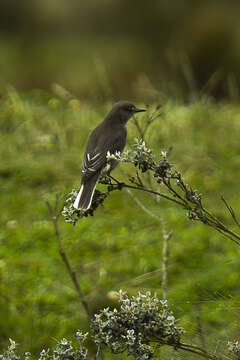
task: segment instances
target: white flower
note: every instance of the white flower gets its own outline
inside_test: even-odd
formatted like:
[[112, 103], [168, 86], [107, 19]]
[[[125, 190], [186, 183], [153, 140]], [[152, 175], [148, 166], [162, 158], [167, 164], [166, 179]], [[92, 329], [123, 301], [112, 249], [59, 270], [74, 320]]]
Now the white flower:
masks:
[[117, 151], [113, 154], [110, 153], [110, 151], [108, 151], [106, 156], [107, 160], [120, 160], [121, 158], [121, 153], [118, 151]]

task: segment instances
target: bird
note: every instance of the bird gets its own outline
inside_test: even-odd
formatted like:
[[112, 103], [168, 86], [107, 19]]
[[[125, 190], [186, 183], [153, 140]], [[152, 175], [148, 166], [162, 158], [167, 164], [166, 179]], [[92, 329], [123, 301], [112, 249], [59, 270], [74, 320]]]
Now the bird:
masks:
[[73, 207], [77, 210], [87, 211], [91, 206], [96, 187], [97, 182], [100, 175], [103, 170], [108, 174], [117, 166], [118, 161], [112, 159], [107, 163], [107, 154], [113, 154], [117, 152], [122, 152], [126, 144], [127, 132], [126, 125], [129, 119], [135, 114], [146, 111], [147, 110], [139, 108], [127, 101], [120, 101], [115, 103], [112, 108], [101, 123], [93, 130], [89, 138], [83, 160], [82, 165], [82, 171], [81, 186], [74, 202]]

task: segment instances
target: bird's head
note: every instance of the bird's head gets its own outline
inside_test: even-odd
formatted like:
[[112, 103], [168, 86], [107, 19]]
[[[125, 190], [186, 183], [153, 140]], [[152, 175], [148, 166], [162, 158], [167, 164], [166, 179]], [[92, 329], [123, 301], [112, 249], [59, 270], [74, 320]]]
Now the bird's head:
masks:
[[134, 114], [141, 112], [145, 112], [146, 110], [144, 109], [136, 108], [136, 106], [126, 101], [120, 101], [113, 105], [112, 109], [109, 114], [114, 121], [118, 121], [118, 119], [123, 123], [125, 124]]

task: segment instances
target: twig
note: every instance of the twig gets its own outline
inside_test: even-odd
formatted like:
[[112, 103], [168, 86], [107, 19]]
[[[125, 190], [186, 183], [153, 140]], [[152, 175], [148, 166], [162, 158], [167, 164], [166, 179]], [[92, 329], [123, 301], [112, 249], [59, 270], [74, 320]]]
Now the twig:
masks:
[[[179, 342], [180, 343], [174, 343], [162, 341], [157, 340], [156, 342], [158, 342], [160, 346], [165, 345], [173, 347], [176, 350], [183, 350], [200, 356], [206, 359], [215, 360], [223, 360], [223, 357], [222, 357], [206, 351], [200, 347], [195, 345], [188, 344]], [[224, 358], [229, 359], [229, 360], [231, 359], [225, 356], [224, 357]]]
[[161, 197], [176, 203], [179, 205], [184, 206], [184, 204], [177, 200], [166, 195], [159, 192], [148, 189], [144, 187], [134, 186], [125, 183], [121, 183], [122, 188], [128, 188], [130, 189], [139, 190], [153, 194]]
[[[168, 299], [168, 269], [169, 247], [169, 241], [172, 235], [172, 232], [167, 233], [164, 220], [162, 216], [157, 216], [144, 206], [140, 200], [132, 195], [131, 191], [128, 188], [128, 192], [139, 206], [144, 211], [149, 215], [154, 218], [158, 220], [161, 224], [162, 236], [163, 240], [162, 257], [162, 287], [163, 299], [166, 300]], [[147, 119], [147, 121], [144, 129], [141, 128], [136, 118], [134, 118], [134, 122], [139, 133], [143, 141], [145, 141], [145, 136], [150, 125], [160, 116], [160, 111], [159, 113], [157, 108], [156, 111], [150, 115]], [[148, 184], [151, 190], [153, 190], [152, 185], [152, 180], [149, 172], [147, 172], [148, 179]], [[138, 171], [136, 172], [138, 181], [141, 185], [141, 187], [144, 187], [140, 177]], [[175, 351], [174, 349], [173, 357], [175, 357]]]
[[[168, 268], [169, 250], [169, 240], [170, 240], [172, 236], [172, 232], [166, 232], [165, 225], [164, 223], [162, 226], [163, 240], [162, 259], [162, 285], [163, 299], [166, 300], [168, 299]], [[162, 222], [163, 224], [163, 219]]]
[[198, 302], [196, 304], [196, 315], [197, 325], [198, 333], [202, 347], [203, 351], [207, 352], [206, 342], [205, 339], [202, 325], [201, 316], [201, 304], [202, 303]]
[[[168, 187], [166, 183], [164, 183], [171, 191], [178, 199], [173, 198], [162, 193], [155, 191], [152, 190], [145, 187], [133, 186], [125, 183], [121, 183], [122, 188], [127, 188], [144, 191], [161, 197], [167, 200], [169, 200], [176, 203], [181, 206], [185, 209], [189, 211], [193, 209], [191, 207], [185, 199], [174, 190], [173, 189]], [[203, 213], [209, 217], [207, 220], [206, 224], [212, 227], [213, 227], [219, 232], [228, 236], [229, 240], [230, 239], [240, 246], [240, 242], [236, 240], [236, 239], [240, 240], [240, 235], [234, 232], [229, 229], [221, 222], [208, 211], [203, 207], [201, 209]]]
[[[219, 220], [213, 215], [205, 208], [202, 205], [201, 200], [198, 204], [203, 215], [204, 215], [204, 219], [201, 219], [201, 214], [198, 214], [195, 208], [192, 207], [190, 202], [188, 198], [186, 196], [186, 199], [182, 196], [175, 190], [173, 188], [170, 182], [163, 179], [163, 183], [174, 197], [177, 197], [179, 203], [187, 210], [195, 212], [198, 216], [198, 220], [199, 220], [208, 225], [212, 227], [216, 230], [222, 234], [224, 234], [229, 239], [236, 243], [239, 247], [240, 246], [240, 242], [237, 240], [240, 240], [240, 235], [229, 229]], [[183, 187], [183, 192], [184, 190], [187, 195], [187, 190], [185, 184], [182, 183]]]
[[175, 360], [177, 359], [177, 351], [174, 347], [172, 350], [172, 358], [170, 359]]
[[240, 226], [240, 224], [236, 217], [235, 213], [233, 209], [227, 202], [223, 196], [221, 196], [221, 198], [228, 210], [234, 221], [239, 228]]
[[179, 349], [187, 351], [198, 355], [207, 359], [214, 360], [223, 360], [223, 358], [215, 355], [211, 353], [207, 352], [203, 349], [197, 346], [187, 344], [183, 343], [181, 343], [176, 347]]
[[69, 260], [63, 248], [62, 244], [61, 239], [58, 222], [60, 214], [61, 214], [61, 209], [59, 212], [58, 209], [59, 198], [57, 195], [56, 197], [54, 209], [47, 200], [46, 204], [48, 208], [50, 216], [50, 218], [54, 227], [55, 232], [55, 236], [57, 243], [60, 255], [66, 267], [72, 281], [77, 292], [80, 301], [89, 319], [91, 318], [89, 308], [84, 295], [82, 291], [79, 283], [77, 279], [75, 271], [72, 268]]
[[172, 232], [167, 232], [165, 226], [165, 224], [163, 218], [156, 215], [147, 208], [138, 198], [134, 196], [131, 190], [127, 189], [128, 194], [129, 194], [132, 198], [143, 211], [150, 216], [160, 222], [161, 226], [163, 240], [162, 259], [162, 285], [163, 299], [167, 301], [168, 295], [168, 267], [169, 247], [169, 241], [172, 236]]
[[182, 195], [174, 189], [168, 181], [164, 181], [163, 184], [165, 186], [172, 196], [169, 196], [161, 192], [159, 192], [138, 184], [136, 186], [128, 184], [124, 182], [120, 182], [111, 176], [110, 178], [115, 181], [115, 185], [111, 183], [111, 190], [109, 190], [109, 182], [103, 182], [101, 183], [108, 186], [108, 191], [107, 196], [111, 191], [120, 190], [124, 188], [143, 191], [160, 197], [175, 203], [181, 206], [181, 207], [189, 212], [189, 218], [196, 221], [200, 221], [204, 224], [209, 226], [213, 228], [224, 236], [232, 241], [240, 247], [240, 235], [233, 231], [228, 228], [209, 211], [205, 208], [203, 206], [200, 200], [196, 201], [191, 199], [190, 196], [189, 191], [184, 183], [184, 188], [181, 188], [184, 193]]
[[159, 221], [160, 221], [159, 217], [153, 213], [147, 208], [146, 207], [138, 198], [134, 196], [131, 190], [127, 189], [127, 191], [128, 193], [141, 209], [150, 216]]
[[143, 140], [144, 137], [144, 134], [141, 127], [140, 126], [138, 121], [136, 117], [134, 115], [133, 120], [133, 121], [138, 131], [138, 132]]

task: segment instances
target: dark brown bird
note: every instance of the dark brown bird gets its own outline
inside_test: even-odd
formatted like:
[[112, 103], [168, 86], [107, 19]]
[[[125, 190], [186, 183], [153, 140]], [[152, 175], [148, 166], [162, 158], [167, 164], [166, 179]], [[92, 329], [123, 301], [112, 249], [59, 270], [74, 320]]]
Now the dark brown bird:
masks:
[[[145, 109], [138, 109], [132, 104], [126, 101], [120, 101], [114, 105], [103, 121], [93, 130], [89, 138], [89, 139], [84, 157], [82, 167], [82, 174], [81, 187], [74, 203], [74, 208], [85, 211], [90, 208], [96, 187], [97, 182], [102, 170], [107, 166], [107, 153], [113, 154], [116, 152], [122, 152], [125, 146], [127, 134], [126, 123], [135, 113], [146, 111]], [[115, 160], [110, 160], [108, 172], [109, 173], [115, 168], [118, 162]]]

